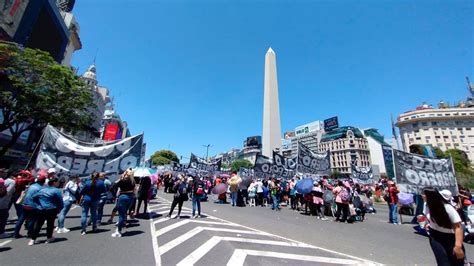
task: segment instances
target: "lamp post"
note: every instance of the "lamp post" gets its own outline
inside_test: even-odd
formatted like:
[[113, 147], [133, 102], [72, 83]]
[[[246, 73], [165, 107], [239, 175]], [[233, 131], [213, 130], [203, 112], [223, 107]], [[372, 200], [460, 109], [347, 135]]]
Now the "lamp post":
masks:
[[209, 144], [205, 145], [201, 145], [206, 148], [206, 160], [208, 160], [208, 152], [210, 147], [213, 147], [213, 145]]

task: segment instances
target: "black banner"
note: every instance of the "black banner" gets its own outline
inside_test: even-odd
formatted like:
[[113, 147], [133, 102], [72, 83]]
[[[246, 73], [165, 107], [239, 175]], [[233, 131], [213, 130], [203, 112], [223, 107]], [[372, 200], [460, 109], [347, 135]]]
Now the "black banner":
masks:
[[372, 167], [360, 167], [354, 164], [351, 165], [352, 171], [352, 180], [357, 183], [367, 185], [372, 184], [374, 183]]
[[298, 143], [298, 169], [297, 167], [298, 172], [305, 174], [315, 174], [321, 176], [330, 176], [331, 174], [330, 155], [329, 151], [320, 153], [314, 152], [307, 147], [301, 143]]
[[285, 169], [295, 171], [297, 168], [297, 161], [298, 163], [297, 157], [291, 158], [284, 157], [284, 156], [274, 151], [273, 152], [273, 163], [284, 168]]
[[193, 168], [198, 170], [207, 172], [211, 174], [212, 174], [221, 170], [221, 161], [220, 159], [216, 161], [212, 162], [207, 162], [206, 160], [202, 159], [191, 153], [191, 157], [190, 161], [189, 168]]
[[296, 171], [289, 169], [284, 168], [282, 165], [278, 165], [273, 162], [273, 160], [266, 157], [262, 155], [258, 154], [254, 165], [254, 175], [262, 178], [269, 177], [274, 177], [291, 178], [295, 176], [296, 175]]
[[82, 177], [87, 176], [95, 172], [104, 172], [108, 174], [118, 174], [129, 168], [134, 168], [140, 164], [141, 157], [143, 134], [130, 137], [125, 139], [97, 144], [98, 143], [85, 143], [63, 133], [51, 126], [47, 126], [45, 129], [38, 156], [36, 160], [35, 168], [36, 170], [52, 168], [56, 169], [58, 174], [75, 175]]
[[457, 183], [452, 165], [451, 158], [447, 159], [434, 159], [419, 155], [393, 150], [394, 156], [394, 162], [396, 179], [401, 191], [407, 193], [415, 193], [420, 194], [425, 187], [435, 187], [441, 189], [447, 189], [451, 191], [453, 195], [458, 195]]

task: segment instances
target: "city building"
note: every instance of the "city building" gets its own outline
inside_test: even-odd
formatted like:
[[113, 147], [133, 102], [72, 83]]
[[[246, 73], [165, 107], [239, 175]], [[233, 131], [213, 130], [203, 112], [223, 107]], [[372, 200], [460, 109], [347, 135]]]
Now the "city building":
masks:
[[284, 142], [285, 142], [284, 148], [282, 148], [282, 154], [286, 156], [292, 157], [297, 156], [298, 147], [298, 143], [301, 143], [306, 146], [312, 150], [316, 151], [318, 148], [318, 144], [324, 132], [321, 121], [313, 121], [313, 122], [299, 126], [295, 128], [294, 134], [290, 133], [285, 134], [287, 137]]
[[92, 110], [94, 115], [94, 120], [89, 131], [85, 132], [81, 132], [76, 135], [76, 137], [84, 141], [93, 141], [101, 137], [101, 122], [103, 118], [106, 106], [110, 101], [109, 93], [108, 89], [99, 85], [97, 80], [96, 71], [96, 67], [93, 63], [81, 77], [85, 84], [87, 89], [89, 89], [92, 93], [93, 99], [96, 107]]
[[75, 4], [75, 0], [56, 0], [57, 5], [62, 11], [67, 12], [71, 12], [73, 9]]
[[374, 175], [375, 180], [378, 180], [382, 175], [384, 176], [393, 177], [393, 167], [388, 160], [384, 155], [384, 151], [391, 153], [392, 149], [391, 145], [385, 141], [384, 137], [378, 130], [373, 128], [372, 128], [362, 130], [362, 131], [367, 140], [368, 146], [370, 153], [370, 163], [372, 167]]
[[437, 108], [435, 108], [427, 104], [418, 107], [413, 111], [409, 111], [399, 115], [396, 124], [399, 129], [404, 151], [409, 151], [412, 144], [427, 145], [439, 148], [444, 151], [451, 149], [458, 149], [464, 151], [474, 166], [474, 107], [464, 103], [454, 106], [450, 106], [441, 101]]
[[243, 160], [247, 160], [253, 163], [255, 162], [257, 154], [261, 154], [262, 150], [262, 140], [261, 136], [251, 136], [253, 137], [249, 137], [244, 141], [244, 145], [243, 148], [238, 155], [237, 158]]
[[69, 31], [69, 35], [68, 44], [67, 44], [61, 64], [65, 66], [70, 66], [72, 58], [73, 53], [78, 50], [82, 49], [82, 43], [79, 35], [80, 29], [79, 25], [75, 19], [74, 15], [71, 13], [63, 11], [61, 11], [61, 14], [67, 27]]
[[39, 49], [48, 52], [58, 63], [62, 62], [65, 55], [66, 48], [69, 42], [70, 31], [66, 25], [65, 22], [55, 1], [49, 0], [0, 0], [0, 40], [14, 42], [26, 47]]
[[276, 62], [276, 56], [272, 48], [269, 48], [265, 56], [264, 90], [264, 100], [263, 123], [263, 139], [262, 152], [264, 156], [271, 157], [273, 156], [273, 150], [281, 150], [281, 133], [280, 118], [279, 103], [278, 86]]
[[370, 152], [368, 142], [363, 133], [358, 128], [348, 126], [344, 127], [341, 127], [328, 132], [322, 135], [320, 143], [317, 150], [319, 152], [329, 151], [331, 158], [331, 167], [334, 172], [337, 172], [345, 176], [349, 176], [352, 172], [351, 164], [353, 163], [360, 167], [365, 167], [370, 166], [371, 159], [370, 158]]

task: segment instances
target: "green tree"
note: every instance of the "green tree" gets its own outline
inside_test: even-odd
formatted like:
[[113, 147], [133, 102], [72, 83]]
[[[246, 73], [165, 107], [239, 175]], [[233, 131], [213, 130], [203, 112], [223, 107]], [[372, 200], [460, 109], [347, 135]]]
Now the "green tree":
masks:
[[410, 153], [421, 155], [424, 155], [423, 149], [421, 145], [415, 144], [413, 144], [409, 146]]
[[152, 163], [154, 165], [163, 165], [168, 164], [172, 161], [179, 163], [179, 160], [176, 154], [173, 152], [169, 150], [158, 150], [160, 151], [156, 151], [151, 157]]
[[444, 158], [446, 156], [443, 151], [439, 148], [438, 147], [434, 147], [434, 152], [436, 157], [439, 158]]
[[23, 132], [44, 128], [48, 124], [73, 132], [84, 130], [90, 130], [93, 119], [92, 113], [94, 105], [92, 94], [89, 90], [84, 89], [84, 83], [75, 75], [71, 69], [57, 64], [48, 53], [40, 50], [27, 48], [21, 49], [15, 45], [8, 43], [0, 42], [0, 107], [2, 114], [2, 119], [0, 123], [0, 132], [7, 130], [11, 136], [11, 140], [0, 148], [0, 156], [4, 155], [16, 142]]
[[446, 158], [451, 157], [452, 159], [455, 172], [458, 183], [460, 185], [467, 188], [474, 188], [474, 172], [471, 166], [471, 163], [467, 155], [464, 151], [456, 149], [450, 149], [444, 152], [439, 149], [440, 148], [435, 148], [435, 153], [438, 158]]
[[230, 165], [231, 171], [239, 171], [241, 167], [245, 168], [249, 168], [253, 167], [253, 165], [250, 161], [243, 159], [245, 160], [237, 160], [233, 161]]

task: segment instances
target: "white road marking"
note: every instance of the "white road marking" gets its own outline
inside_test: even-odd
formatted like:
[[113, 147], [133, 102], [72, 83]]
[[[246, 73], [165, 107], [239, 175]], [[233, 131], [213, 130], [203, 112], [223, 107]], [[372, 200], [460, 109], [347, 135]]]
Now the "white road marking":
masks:
[[238, 233], [245, 234], [264, 235], [268, 235], [268, 233], [264, 233], [253, 231], [238, 230], [232, 229], [219, 228], [205, 227], [200, 227], [200, 226], [191, 230], [169, 242], [159, 247], [160, 253], [162, 255], [184, 242], [188, 240], [199, 233], [203, 231], [212, 231], [225, 232]]
[[161, 256], [160, 251], [158, 247], [158, 237], [156, 234], [155, 227], [155, 223], [153, 222], [153, 218], [150, 218], [150, 227], [152, 236], [153, 254], [154, 252], [155, 264], [157, 266], [161, 266]]
[[214, 236], [209, 240], [182, 260], [176, 265], [180, 266], [193, 265], [208, 253], [213, 248], [220, 242], [223, 241], [239, 242], [259, 244], [272, 245], [294, 247], [311, 248], [311, 246], [302, 243], [286, 242], [271, 240], [250, 239], [246, 238], [226, 237]]
[[343, 259], [326, 257], [302, 255], [276, 252], [262, 251], [254, 250], [236, 249], [226, 265], [229, 266], [239, 266], [244, 265], [245, 259], [248, 256], [260, 256], [276, 258], [286, 259], [315, 262], [320, 263], [340, 264], [351, 265], [357, 265], [361, 263], [360, 261], [354, 260]]
[[7, 240], [5, 241], [1, 243], [0, 242], [0, 247], [4, 246], [9, 243], [13, 241], [11, 240]]
[[223, 225], [236, 226], [225, 223], [220, 222], [216, 222], [201, 220], [194, 220], [186, 219], [173, 224], [161, 229], [157, 231], [157, 235], [160, 236], [164, 234], [181, 226], [185, 225], [189, 223], [212, 224], [210, 225]]

